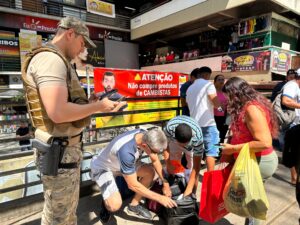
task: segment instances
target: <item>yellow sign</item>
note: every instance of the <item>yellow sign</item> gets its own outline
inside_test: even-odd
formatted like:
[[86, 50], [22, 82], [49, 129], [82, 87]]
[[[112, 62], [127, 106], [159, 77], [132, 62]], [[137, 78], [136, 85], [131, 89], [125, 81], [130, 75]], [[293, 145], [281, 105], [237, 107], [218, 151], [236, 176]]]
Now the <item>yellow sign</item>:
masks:
[[242, 55], [244, 56], [240, 56], [238, 57], [234, 60], [237, 65], [242, 66], [248, 65], [252, 65], [254, 61], [254, 57], [251, 55]]
[[285, 62], [283, 63], [287, 62], [287, 58], [288, 58], [286, 53], [281, 52], [278, 56], [278, 58], [280, 62]]
[[86, 0], [87, 11], [91, 13], [100, 15], [110, 17], [115, 18], [115, 6], [116, 5], [112, 4], [98, 0]]
[[[149, 122], [155, 122], [164, 120], [168, 120], [176, 116], [176, 110], [171, 110], [169, 111], [151, 112], [147, 113], [143, 113], [124, 115], [111, 116], [101, 117], [96, 117], [96, 128], [116, 126], [122, 125], [126, 125], [142, 123]], [[128, 107], [126, 111], [140, 110], [151, 109], [174, 108], [178, 106], [178, 100], [173, 100], [151, 101], [146, 101], [140, 100], [142, 101], [130, 102], [128, 103]]]

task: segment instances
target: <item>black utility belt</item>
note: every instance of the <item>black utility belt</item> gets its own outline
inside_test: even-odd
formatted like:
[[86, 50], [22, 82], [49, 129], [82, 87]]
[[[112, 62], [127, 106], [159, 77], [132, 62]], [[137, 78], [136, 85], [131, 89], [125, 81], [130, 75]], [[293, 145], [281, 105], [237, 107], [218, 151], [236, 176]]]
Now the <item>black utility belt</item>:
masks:
[[37, 139], [33, 139], [32, 143], [32, 147], [33, 147], [37, 149], [37, 154], [38, 168], [43, 175], [56, 176], [57, 176], [58, 172], [58, 169], [74, 169], [79, 167], [79, 163], [61, 163], [66, 147], [70, 144], [70, 140], [74, 139], [75, 138], [80, 138], [79, 134], [77, 136], [69, 138], [61, 137], [54, 137], [51, 142], [51, 144], [48, 144], [41, 141]]
[[79, 143], [80, 142], [82, 142], [83, 133], [82, 132], [78, 134], [70, 137], [53, 137], [53, 141], [58, 140], [56, 141], [61, 141], [63, 144], [64, 145], [66, 146]]

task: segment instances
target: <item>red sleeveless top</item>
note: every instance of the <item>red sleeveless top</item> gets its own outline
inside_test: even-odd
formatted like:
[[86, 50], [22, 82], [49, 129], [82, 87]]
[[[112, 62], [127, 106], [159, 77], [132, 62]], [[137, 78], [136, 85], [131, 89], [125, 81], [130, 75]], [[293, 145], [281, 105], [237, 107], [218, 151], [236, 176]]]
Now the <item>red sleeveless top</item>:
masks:
[[[254, 140], [253, 136], [252, 135], [245, 122], [245, 113], [248, 106], [253, 105], [257, 106], [259, 109], [263, 111], [266, 116], [266, 117], [270, 132], [271, 132], [271, 126], [272, 126], [269, 112], [267, 111], [263, 105], [256, 101], [252, 101], [248, 103], [242, 108], [242, 109], [238, 117], [237, 121], [233, 122], [231, 126], [232, 136], [232, 140], [231, 138], [230, 144], [236, 145], [237, 144], [246, 143]], [[255, 152], [256, 156], [261, 156], [270, 154], [273, 150], [273, 146], [269, 148], [256, 153]], [[239, 153], [234, 153], [234, 157], [236, 158], [238, 154]]]

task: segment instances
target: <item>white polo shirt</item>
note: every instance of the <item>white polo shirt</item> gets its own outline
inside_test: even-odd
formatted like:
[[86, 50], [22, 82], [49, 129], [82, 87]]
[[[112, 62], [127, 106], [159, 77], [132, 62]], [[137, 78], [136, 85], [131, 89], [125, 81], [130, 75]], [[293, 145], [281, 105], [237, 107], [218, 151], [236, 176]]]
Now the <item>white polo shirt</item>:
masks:
[[190, 112], [190, 116], [195, 119], [198, 123], [200, 127], [215, 126], [216, 124], [214, 118], [214, 109], [213, 104], [210, 100], [208, 96], [209, 95], [216, 94], [216, 90], [215, 87], [210, 81], [202, 79], [198, 79], [194, 81], [194, 83], [188, 88], [187, 92], [187, 96], [186, 99]]
[[[295, 100], [295, 101], [299, 103], [300, 101], [300, 89], [298, 84], [295, 80], [291, 80], [284, 85], [283, 89], [283, 93], [282, 95], [290, 98]], [[294, 121], [294, 124], [300, 124], [300, 109], [295, 109], [296, 115], [296, 117]]]

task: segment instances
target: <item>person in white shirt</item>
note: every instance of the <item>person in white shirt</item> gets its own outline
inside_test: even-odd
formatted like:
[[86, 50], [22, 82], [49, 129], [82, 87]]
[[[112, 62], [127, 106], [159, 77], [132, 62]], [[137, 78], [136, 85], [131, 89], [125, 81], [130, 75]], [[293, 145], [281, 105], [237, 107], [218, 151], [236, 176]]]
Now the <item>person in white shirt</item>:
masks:
[[[286, 83], [283, 88], [282, 101], [282, 105], [288, 108], [295, 109], [296, 113], [296, 117], [293, 124], [292, 123], [291, 127], [298, 123], [299, 117], [300, 101], [299, 103], [300, 95], [300, 69], [297, 69], [297, 74], [294, 79]], [[297, 173], [295, 167], [291, 167], [291, 184], [296, 184], [297, 178]], [[279, 141], [281, 146], [284, 146], [284, 142], [283, 137], [284, 137], [287, 130], [281, 130], [280, 133]]]
[[222, 110], [221, 106], [217, 97], [217, 93], [214, 85], [209, 80], [212, 72], [209, 67], [200, 67], [198, 73], [197, 78], [194, 82], [189, 88], [187, 92], [186, 100], [190, 111], [190, 116], [196, 120], [201, 128], [204, 142], [206, 159], [207, 167], [208, 171], [214, 170], [215, 158], [219, 156], [219, 148], [215, 146], [220, 142], [219, 134], [214, 117], [214, 107], [221, 111]]

